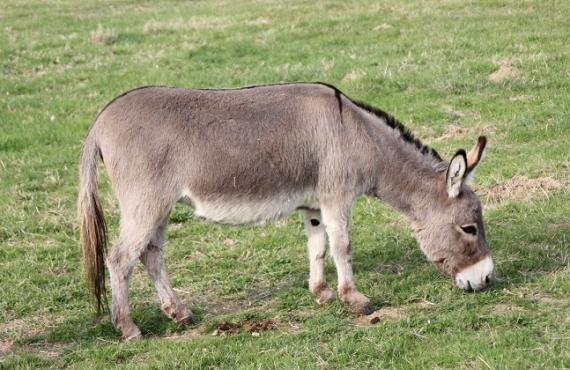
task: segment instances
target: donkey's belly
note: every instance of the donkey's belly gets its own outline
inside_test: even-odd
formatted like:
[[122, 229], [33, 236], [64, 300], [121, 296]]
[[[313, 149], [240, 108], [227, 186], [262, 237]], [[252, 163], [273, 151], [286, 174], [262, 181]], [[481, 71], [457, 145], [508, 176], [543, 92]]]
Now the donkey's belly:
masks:
[[193, 194], [189, 191], [184, 191], [181, 200], [190, 204], [194, 209], [194, 214], [198, 217], [206, 219], [215, 222], [230, 224], [247, 224], [251, 223], [264, 224], [284, 217], [299, 208], [319, 208], [318, 201], [315, 194], [311, 191], [301, 192], [292, 194], [276, 195], [270, 198], [258, 200], [237, 197], [221, 196], [216, 198], [209, 195], [206, 199], [201, 199]]

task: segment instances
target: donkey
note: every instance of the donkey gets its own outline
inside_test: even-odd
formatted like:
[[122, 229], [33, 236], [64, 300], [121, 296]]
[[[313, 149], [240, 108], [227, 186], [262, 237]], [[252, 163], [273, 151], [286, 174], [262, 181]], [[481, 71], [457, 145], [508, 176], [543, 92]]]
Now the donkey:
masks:
[[379, 198], [406, 215], [410, 220], [420, 246], [426, 258], [464, 290], [481, 290], [489, 285], [493, 275], [493, 263], [486, 241], [480, 201], [468, 184], [485, 150], [486, 138], [481, 136], [472, 151], [459, 150], [448, 163], [436, 151], [425, 146], [389, 114], [350, 98], [333, 86], [322, 83], [286, 83], [230, 89], [187, 89], [168, 87], [141, 87], [127, 92], [110, 101], [100, 112], [89, 130], [81, 150], [78, 205], [86, 275], [100, 312], [105, 302], [105, 264], [107, 233], [101, 205], [97, 195], [98, 157], [102, 160], [120, 207], [120, 236], [106, 259], [112, 292], [111, 316], [114, 325], [127, 341], [142, 336], [131, 317], [128, 298], [128, 281], [137, 259], [143, 263], [156, 287], [164, 313], [178, 323], [191, 323], [193, 314], [176, 296], [163, 265], [163, 247], [169, 214], [174, 202], [183, 201], [192, 207], [196, 216], [220, 223], [237, 224], [271, 222], [300, 209], [304, 214], [310, 266], [309, 288], [319, 304], [330, 302], [336, 295], [327, 285], [324, 272], [327, 237], [338, 275], [338, 295], [352, 312], [368, 315], [374, 309], [369, 299], [358, 291], [353, 277], [350, 232], [351, 208], [356, 198], [363, 194]]

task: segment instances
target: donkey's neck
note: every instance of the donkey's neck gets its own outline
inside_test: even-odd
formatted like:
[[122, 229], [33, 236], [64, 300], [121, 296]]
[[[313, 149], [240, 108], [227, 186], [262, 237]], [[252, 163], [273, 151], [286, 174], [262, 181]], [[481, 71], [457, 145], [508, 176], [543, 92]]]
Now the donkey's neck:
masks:
[[369, 190], [369, 194], [380, 198], [407, 216], [413, 221], [421, 221], [425, 216], [426, 210], [436, 204], [442, 179], [442, 174], [446, 167], [445, 163], [434, 150], [425, 146], [397, 121], [391, 116], [379, 110], [363, 105], [358, 105], [361, 110], [362, 123], [365, 127], [373, 145], [375, 154], [372, 162], [374, 177], [374, 186]]

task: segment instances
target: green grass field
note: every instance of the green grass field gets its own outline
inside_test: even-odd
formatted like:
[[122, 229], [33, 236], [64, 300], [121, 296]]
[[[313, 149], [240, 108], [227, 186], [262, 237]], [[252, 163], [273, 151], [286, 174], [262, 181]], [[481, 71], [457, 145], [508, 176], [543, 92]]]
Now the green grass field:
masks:
[[[0, 368], [192, 368], [259, 369], [476, 368], [570, 368], [570, 22], [570, 1], [354, 1], [158, 1], [3, 0], [0, 11]], [[166, 250], [166, 266], [177, 292], [196, 314], [196, 323], [186, 328], [174, 324], [161, 313], [154, 288], [140, 265], [131, 279], [131, 302], [135, 319], [146, 339], [124, 344], [106, 314], [98, 323], [83, 277], [75, 211], [79, 149], [85, 133], [101, 106], [127, 89], [147, 84], [195, 87], [228, 87], [283, 81], [323, 81], [334, 84], [348, 95], [391, 112], [447, 158], [460, 147], [470, 148], [480, 133], [490, 137], [489, 149], [473, 184], [484, 202], [488, 236], [499, 277], [493, 288], [477, 294], [462, 292], [426, 262], [403, 218], [376, 200], [361, 198], [353, 215], [354, 266], [358, 286], [386, 315], [374, 326], [350, 314], [339, 302], [319, 307], [307, 290], [308, 268], [301, 218], [298, 214], [267, 227], [228, 227], [196, 221], [187, 207], [177, 206], [172, 215]], [[118, 207], [103, 175], [100, 186], [111, 235], [117, 235]], [[274, 327], [252, 335], [245, 324], [272, 320]], [[244, 325], [235, 334], [217, 330], [223, 321]], [[328, 283], [335, 283], [332, 261], [327, 264]]]

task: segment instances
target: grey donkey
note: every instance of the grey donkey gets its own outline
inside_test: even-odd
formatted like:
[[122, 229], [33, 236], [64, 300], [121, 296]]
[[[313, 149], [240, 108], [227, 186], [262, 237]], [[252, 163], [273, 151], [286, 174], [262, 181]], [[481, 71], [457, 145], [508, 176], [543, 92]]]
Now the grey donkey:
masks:
[[[468, 184], [484, 152], [486, 139], [482, 136], [471, 151], [459, 150], [448, 163], [436, 151], [423, 145], [388, 113], [351, 99], [333, 86], [322, 83], [289, 83], [229, 89], [189, 89], [166, 87], [142, 87], [124, 93], [106, 105], [93, 123], [83, 144], [80, 163], [80, 186], [78, 204], [86, 274], [99, 311], [105, 303], [105, 260], [109, 271], [112, 294], [112, 322], [127, 341], [142, 336], [131, 317], [128, 296], [128, 281], [137, 259], [143, 263], [156, 287], [163, 311], [176, 322], [191, 323], [192, 313], [178, 298], [170, 283], [163, 264], [163, 247], [169, 214], [174, 204], [180, 200], [192, 206], [195, 215], [215, 222], [237, 224], [271, 222], [299, 209], [304, 213], [310, 266], [309, 288], [320, 305], [333, 300], [336, 293], [326, 285], [324, 270], [327, 238], [338, 276], [338, 296], [354, 313], [367, 314], [373, 310], [370, 300], [358, 291], [353, 277], [350, 235], [351, 208], [356, 198], [363, 195], [379, 198], [407, 216], [411, 222], [421, 249], [431, 263], [466, 290], [480, 290], [489, 285], [493, 275], [493, 263], [486, 241], [480, 201]], [[120, 235], [106, 258], [106, 227], [97, 191], [97, 160], [102, 160], [120, 207]]]

